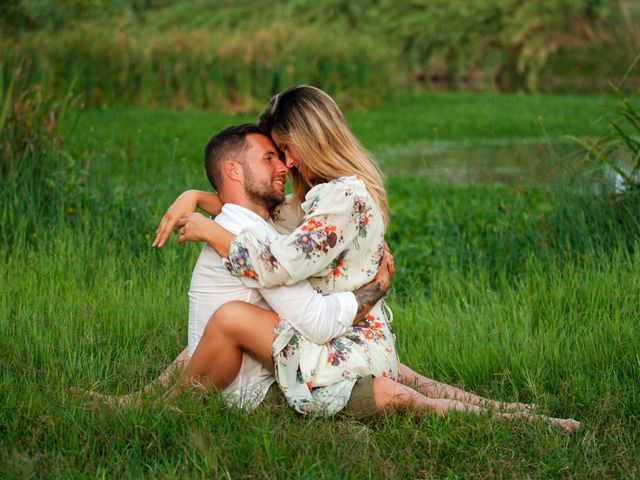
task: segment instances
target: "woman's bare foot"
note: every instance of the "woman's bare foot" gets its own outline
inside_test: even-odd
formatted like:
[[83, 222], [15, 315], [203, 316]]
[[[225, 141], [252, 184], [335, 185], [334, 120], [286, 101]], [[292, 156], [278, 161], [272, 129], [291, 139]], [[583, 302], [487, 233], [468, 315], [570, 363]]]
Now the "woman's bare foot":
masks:
[[576, 420], [572, 419], [562, 419], [558, 418], [548, 417], [547, 416], [546, 421], [555, 426], [562, 428], [566, 433], [570, 434], [574, 433], [582, 428], [582, 423]]

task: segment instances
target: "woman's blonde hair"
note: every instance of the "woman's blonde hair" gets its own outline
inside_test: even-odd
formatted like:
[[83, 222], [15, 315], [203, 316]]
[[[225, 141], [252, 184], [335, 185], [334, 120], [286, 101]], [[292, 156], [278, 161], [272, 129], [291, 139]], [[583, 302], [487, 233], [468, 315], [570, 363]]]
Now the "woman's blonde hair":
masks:
[[272, 97], [260, 116], [259, 127], [268, 134], [275, 133], [285, 142], [294, 146], [297, 152], [302, 172], [295, 168], [290, 171], [292, 179], [294, 196], [302, 202], [313, 184], [304, 174], [305, 169], [326, 181], [346, 176], [355, 176], [363, 181], [371, 197], [380, 209], [386, 225], [389, 219], [387, 194], [383, 184], [382, 175], [372, 156], [358, 141], [352, 134], [340, 109], [331, 97], [318, 88], [305, 85], [290, 88]]

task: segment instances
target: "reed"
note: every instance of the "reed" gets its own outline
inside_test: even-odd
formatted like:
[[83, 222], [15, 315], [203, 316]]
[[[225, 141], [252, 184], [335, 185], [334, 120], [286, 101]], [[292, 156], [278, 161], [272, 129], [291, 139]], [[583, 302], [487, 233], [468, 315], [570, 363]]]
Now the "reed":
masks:
[[27, 58], [30, 68], [29, 83], [40, 86], [48, 94], [63, 91], [65, 85], [75, 81], [75, 88], [86, 103], [99, 106], [132, 104], [165, 105], [180, 109], [192, 107], [233, 112], [258, 110], [271, 95], [294, 84], [311, 83], [329, 92], [347, 105], [369, 105], [389, 97], [397, 82], [392, 63], [387, 62], [385, 50], [366, 37], [354, 35], [346, 45], [341, 39], [341, 34], [334, 29], [309, 26], [294, 27], [292, 23], [278, 22], [251, 32], [242, 31], [198, 30], [188, 31], [176, 28], [161, 32], [130, 30], [115, 30], [93, 24], [81, 25], [53, 37], [49, 32], [42, 32], [16, 41], [4, 40], [2, 47], [8, 54], [4, 62], [13, 67]]
[[[256, 112], [270, 95], [294, 84], [311, 83], [329, 92], [345, 106], [364, 108], [394, 100], [396, 91], [429, 89], [549, 92], [553, 91], [606, 92], [609, 81], [619, 82], [621, 65], [631, 64], [640, 46], [639, 12], [633, 2], [596, 0], [561, 1], [441, 0], [430, 2], [314, 2], [302, 0], [280, 4], [191, 0], [187, 2], [39, 2], [37, 8], [27, 2], [17, 2], [16, 9], [10, 9], [0, 41], [5, 66], [11, 70], [26, 58], [31, 65], [28, 84], [41, 86], [46, 94], [62, 95], [72, 79], [87, 105], [102, 106], [137, 104], [214, 110]], [[636, 71], [626, 80], [629, 85], [639, 85]]]

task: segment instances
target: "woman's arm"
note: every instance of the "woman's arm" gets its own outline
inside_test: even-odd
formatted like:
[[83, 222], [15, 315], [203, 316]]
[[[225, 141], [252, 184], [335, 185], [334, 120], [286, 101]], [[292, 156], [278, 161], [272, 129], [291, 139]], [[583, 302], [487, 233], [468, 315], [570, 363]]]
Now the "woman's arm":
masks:
[[173, 203], [162, 218], [156, 233], [152, 246], [159, 247], [163, 246], [180, 219], [195, 211], [196, 207], [205, 211], [214, 216], [219, 214], [222, 207], [222, 203], [218, 195], [214, 193], [195, 190], [189, 190], [182, 193]]
[[176, 227], [178, 230], [178, 243], [182, 244], [187, 241], [205, 241], [222, 257], [228, 257], [230, 246], [236, 235], [234, 235], [214, 221], [199, 213], [190, 213], [179, 219], [176, 223]]
[[317, 187], [308, 195], [304, 205], [306, 213], [302, 223], [290, 234], [274, 237], [267, 234], [263, 229], [251, 228], [243, 230], [232, 242], [228, 257], [230, 270], [234, 275], [255, 278], [263, 287], [269, 287], [292, 284], [309, 277], [326, 275], [339, 265], [349, 252], [353, 253], [360, 248], [359, 239], [366, 236], [369, 223], [372, 219], [371, 202], [361, 181], [328, 183]]

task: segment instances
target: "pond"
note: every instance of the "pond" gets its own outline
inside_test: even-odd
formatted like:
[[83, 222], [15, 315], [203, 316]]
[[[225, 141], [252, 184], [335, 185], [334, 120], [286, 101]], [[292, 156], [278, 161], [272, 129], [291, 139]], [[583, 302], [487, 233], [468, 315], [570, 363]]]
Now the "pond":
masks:
[[501, 186], [543, 186], [559, 176], [566, 176], [576, 172], [583, 162], [584, 153], [578, 144], [569, 140], [549, 142], [541, 139], [517, 139], [487, 141], [440, 141], [390, 148], [379, 153], [377, 157], [383, 171], [389, 177], [415, 176], [424, 178], [426, 182], [465, 184], [481, 184]]

